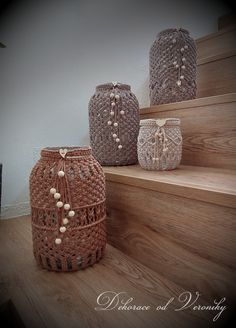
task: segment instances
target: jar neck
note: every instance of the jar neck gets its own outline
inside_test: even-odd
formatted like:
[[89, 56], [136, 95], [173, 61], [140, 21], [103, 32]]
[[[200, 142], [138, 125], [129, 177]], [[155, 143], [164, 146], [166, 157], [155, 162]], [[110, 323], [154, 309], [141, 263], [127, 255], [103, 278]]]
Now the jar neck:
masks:
[[168, 28], [170, 29], [166, 29], [158, 33], [157, 36], [158, 37], [167, 36], [165, 35], [176, 33], [183, 33], [187, 35], [189, 35], [189, 31], [185, 29], [181, 28]]
[[116, 82], [112, 83], [108, 83], [99, 85], [96, 87], [96, 91], [110, 91], [115, 89], [119, 90], [123, 90], [130, 91], [131, 89], [129, 85], [120, 83], [119, 82]]
[[87, 157], [92, 155], [92, 152], [91, 147], [48, 147], [41, 150], [41, 158], [44, 159], [49, 159], [58, 160], [63, 158], [66, 159], [70, 159], [82, 157]]
[[180, 126], [180, 119], [176, 118], [168, 118], [164, 119], [145, 119], [140, 121], [140, 126], [143, 127], [158, 127], [176, 126]]

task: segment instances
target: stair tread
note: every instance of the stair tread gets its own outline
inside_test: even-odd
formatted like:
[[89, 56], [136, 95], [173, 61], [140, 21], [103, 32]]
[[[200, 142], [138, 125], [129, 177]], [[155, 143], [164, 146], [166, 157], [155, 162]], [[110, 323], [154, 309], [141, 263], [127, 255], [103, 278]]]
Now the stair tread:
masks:
[[236, 93], [227, 93], [229, 94], [225, 94], [219, 95], [206, 97], [196, 98], [191, 100], [187, 100], [179, 102], [164, 104], [156, 105], [148, 107], [141, 108], [140, 110], [140, 114], [146, 114], [150, 113], [168, 111], [180, 109], [199, 107], [207, 106], [209, 105], [225, 103], [232, 102], [236, 101]]
[[236, 50], [230, 50], [232, 51], [227, 51], [222, 53], [216, 54], [209, 56], [197, 59], [197, 66], [198, 66], [211, 62], [219, 60], [230, 57], [236, 56]]
[[236, 171], [232, 170], [204, 167], [181, 165], [176, 170], [168, 171], [149, 171], [143, 170], [138, 164], [133, 166], [115, 167], [104, 167], [105, 174], [107, 180], [154, 190], [177, 195], [193, 199], [195, 199], [231, 207], [236, 208]]
[[[143, 323], [148, 318], [145, 327], [154, 327], [157, 319], [160, 327], [165, 327], [175, 321], [182, 327], [189, 327], [190, 323], [206, 324], [206, 315], [194, 311], [190, 313], [183, 311], [179, 314], [173, 310], [178, 305], [177, 297], [183, 292], [182, 288], [171, 282], [152, 270], [146, 267], [112, 246], [108, 245], [103, 259], [97, 264], [85, 270], [72, 273], [54, 273], [38, 268], [33, 257], [30, 216], [0, 221], [0, 258], [1, 270], [0, 275], [1, 283], [0, 290], [1, 300], [10, 297], [27, 328], [31, 326], [38, 327], [73, 327], [77, 326], [86, 327], [130, 327], [143, 327]], [[105, 291], [123, 292], [127, 293], [125, 299], [134, 297], [132, 304], [141, 305], [151, 305], [153, 310], [147, 312], [143, 311], [95, 311], [97, 296]], [[170, 312], [161, 311], [157, 313], [154, 306], [166, 304], [171, 297], [176, 298], [170, 306]]]
[[236, 24], [232, 24], [217, 31], [206, 35], [198, 38], [195, 40], [197, 44], [197, 45], [202, 42], [210, 39], [218, 37], [220, 35], [222, 35], [231, 31], [236, 30]]

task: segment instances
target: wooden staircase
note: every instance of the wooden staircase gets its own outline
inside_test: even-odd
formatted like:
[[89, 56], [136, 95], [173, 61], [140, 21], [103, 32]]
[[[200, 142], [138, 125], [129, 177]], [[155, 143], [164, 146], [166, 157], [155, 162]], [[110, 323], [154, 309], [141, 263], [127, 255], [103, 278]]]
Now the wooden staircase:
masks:
[[[29, 217], [0, 221], [0, 320], [3, 301], [5, 309], [12, 303], [24, 327], [71, 328], [77, 327], [90, 328], [134, 328], [184, 328], [233, 327], [228, 322], [230, 312], [233, 308], [236, 292], [235, 274], [236, 268], [236, 108], [236, 80], [235, 76], [236, 50], [235, 40], [236, 30], [234, 25], [227, 25], [227, 18], [223, 18], [218, 24], [224, 27], [217, 32], [197, 40], [198, 56], [198, 98], [193, 100], [145, 108], [141, 109], [141, 118], [177, 117], [181, 119], [184, 140], [182, 164], [178, 169], [167, 172], [153, 172], [142, 170], [138, 165], [122, 167], [104, 167], [107, 187], [108, 229], [108, 243], [104, 259], [93, 267], [73, 273], [61, 273], [49, 272], [38, 267], [33, 257], [32, 246], [32, 237]], [[152, 306], [151, 311], [95, 311], [98, 296], [106, 291], [125, 292], [125, 299], [134, 298], [132, 304]], [[226, 296], [227, 311], [223, 312], [218, 321], [213, 323], [213, 317], [220, 311], [195, 311], [191, 309], [175, 312], [181, 305], [178, 297], [185, 291], [190, 291], [194, 296], [197, 291], [201, 294], [201, 298], [197, 304], [214, 306], [214, 299], [220, 300]], [[165, 310], [156, 311], [156, 307], [166, 305], [172, 297], [174, 301]]]
[[157, 118], [176, 117], [181, 119], [183, 138], [183, 151], [182, 164], [177, 170], [166, 172], [153, 172], [142, 170], [138, 165], [126, 167], [104, 167], [107, 185], [108, 227], [109, 243], [149, 268], [187, 290], [200, 292], [207, 301], [224, 297], [232, 301], [236, 295], [235, 275], [236, 269], [236, 73], [236, 25], [229, 25], [217, 32], [197, 40], [198, 59], [197, 64], [197, 82], [198, 88], [197, 99], [145, 108], [140, 110], [141, 118]]

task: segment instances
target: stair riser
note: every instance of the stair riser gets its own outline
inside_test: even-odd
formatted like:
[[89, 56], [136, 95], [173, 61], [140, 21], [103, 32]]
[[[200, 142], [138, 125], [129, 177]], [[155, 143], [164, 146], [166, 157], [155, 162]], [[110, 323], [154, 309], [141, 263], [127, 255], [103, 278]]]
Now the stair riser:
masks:
[[236, 101], [235, 101], [218, 104], [211, 104], [203, 105], [199, 107], [176, 109], [158, 112], [158, 107], [156, 112], [145, 114], [141, 114], [141, 119], [148, 118], [156, 118], [175, 117], [181, 119], [181, 126], [183, 137], [183, 149], [182, 164], [221, 168], [236, 169], [236, 131], [235, 127], [236, 119]]
[[213, 296], [231, 295], [232, 274], [236, 266], [235, 255], [235, 209], [225, 207], [149, 190], [107, 181], [107, 202], [109, 217], [107, 221], [109, 241], [112, 245], [120, 249], [137, 260], [187, 289], [194, 290], [205, 290]]
[[236, 73], [235, 75], [236, 67], [236, 56], [235, 54], [228, 57], [224, 57], [214, 60], [210, 60], [201, 64], [198, 64], [197, 69], [197, 98], [224, 94], [236, 92]]
[[224, 30], [213, 34], [208, 37], [204, 37], [199, 39], [196, 41], [197, 47], [197, 55], [198, 59], [209, 57], [213, 55], [217, 55], [236, 50], [236, 27], [230, 27]]

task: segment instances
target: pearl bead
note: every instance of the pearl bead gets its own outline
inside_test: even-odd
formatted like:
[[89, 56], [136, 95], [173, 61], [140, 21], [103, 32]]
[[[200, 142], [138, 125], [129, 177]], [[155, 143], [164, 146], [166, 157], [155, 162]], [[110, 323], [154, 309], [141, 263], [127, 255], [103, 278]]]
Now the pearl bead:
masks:
[[56, 238], [55, 240], [55, 244], [59, 245], [59, 243], [60, 245], [62, 241], [61, 238]]
[[177, 61], [175, 61], [174, 60], [173, 65], [176, 65], [177, 63]]
[[181, 52], [184, 52], [184, 48], [181, 48]]
[[108, 121], [108, 125], [112, 125], [112, 122], [110, 121]]
[[121, 115], [124, 115], [125, 113], [124, 109], [123, 111], [122, 109], [120, 112]]
[[179, 68], [179, 65], [178, 64], [174, 67]]
[[61, 228], [59, 229], [61, 233], [64, 233], [66, 231], [66, 227], [62, 226], [63, 227], [59, 227]]
[[182, 61], [185, 62], [186, 60], [185, 56], [184, 58], [183, 56]]
[[63, 207], [63, 202], [62, 201], [58, 201], [56, 204], [57, 207], [59, 208]]
[[64, 203], [64, 208], [65, 210], [69, 210], [70, 208], [70, 204], [66, 203], [65, 205]]
[[113, 99], [115, 95], [113, 94], [115, 93], [111, 93], [110, 96], [111, 99]]
[[120, 140], [119, 138], [116, 138], [116, 141], [117, 143], [121, 141]]
[[185, 45], [184, 48], [187, 49], [188, 49], [188, 45]]
[[184, 75], [181, 75], [180, 78], [182, 81], [184, 79]]
[[50, 191], [50, 193], [54, 195], [56, 193], [56, 189], [55, 188], [51, 188]]
[[185, 69], [186, 68], [185, 65], [181, 65], [183, 66], [180, 68]]
[[66, 218], [63, 219], [63, 224], [66, 225], [69, 223], [69, 220]]
[[119, 100], [120, 98], [119, 94], [118, 96], [117, 94], [115, 97], [116, 100]]
[[112, 102], [111, 105], [113, 107], [115, 107], [116, 103], [115, 105], [115, 102]]
[[172, 42], [175, 43], [176, 43], [176, 39], [173, 39]]
[[117, 127], [118, 125], [117, 121], [116, 123], [115, 121], [114, 126]]
[[117, 135], [115, 134], [113, 134], [113, 138], [117, 138]]
[[64, 171], [59, 171], [58, 174], [59, 177], [64, 177], [65, 175]]
[[71, 211], [69, 211], [68, 215], [70, 216], [68, 217], [72, 217], [76, 214], [75, 213], [72, 209]]
[[61, 196], [60, 193], [55, 193], [54, 196], [55, 199], [60, 199]]
[[168, 148], [164, 148], [163, 151], [163, 152], [167, 152]]
[[167, 67], [165, 63], [163, 66], [163, 68], [166, 68]]
[[122, 149], [122, 145], [120, 145], [119, 144], [118, 149]]
[[181, 81], [179, 80], [176, 82], [179, 87], [181, 85]]
[[110, 114], [112, 116], [114, 116], [115, 112], [114, 114], [114, 111], [111, 111]]

